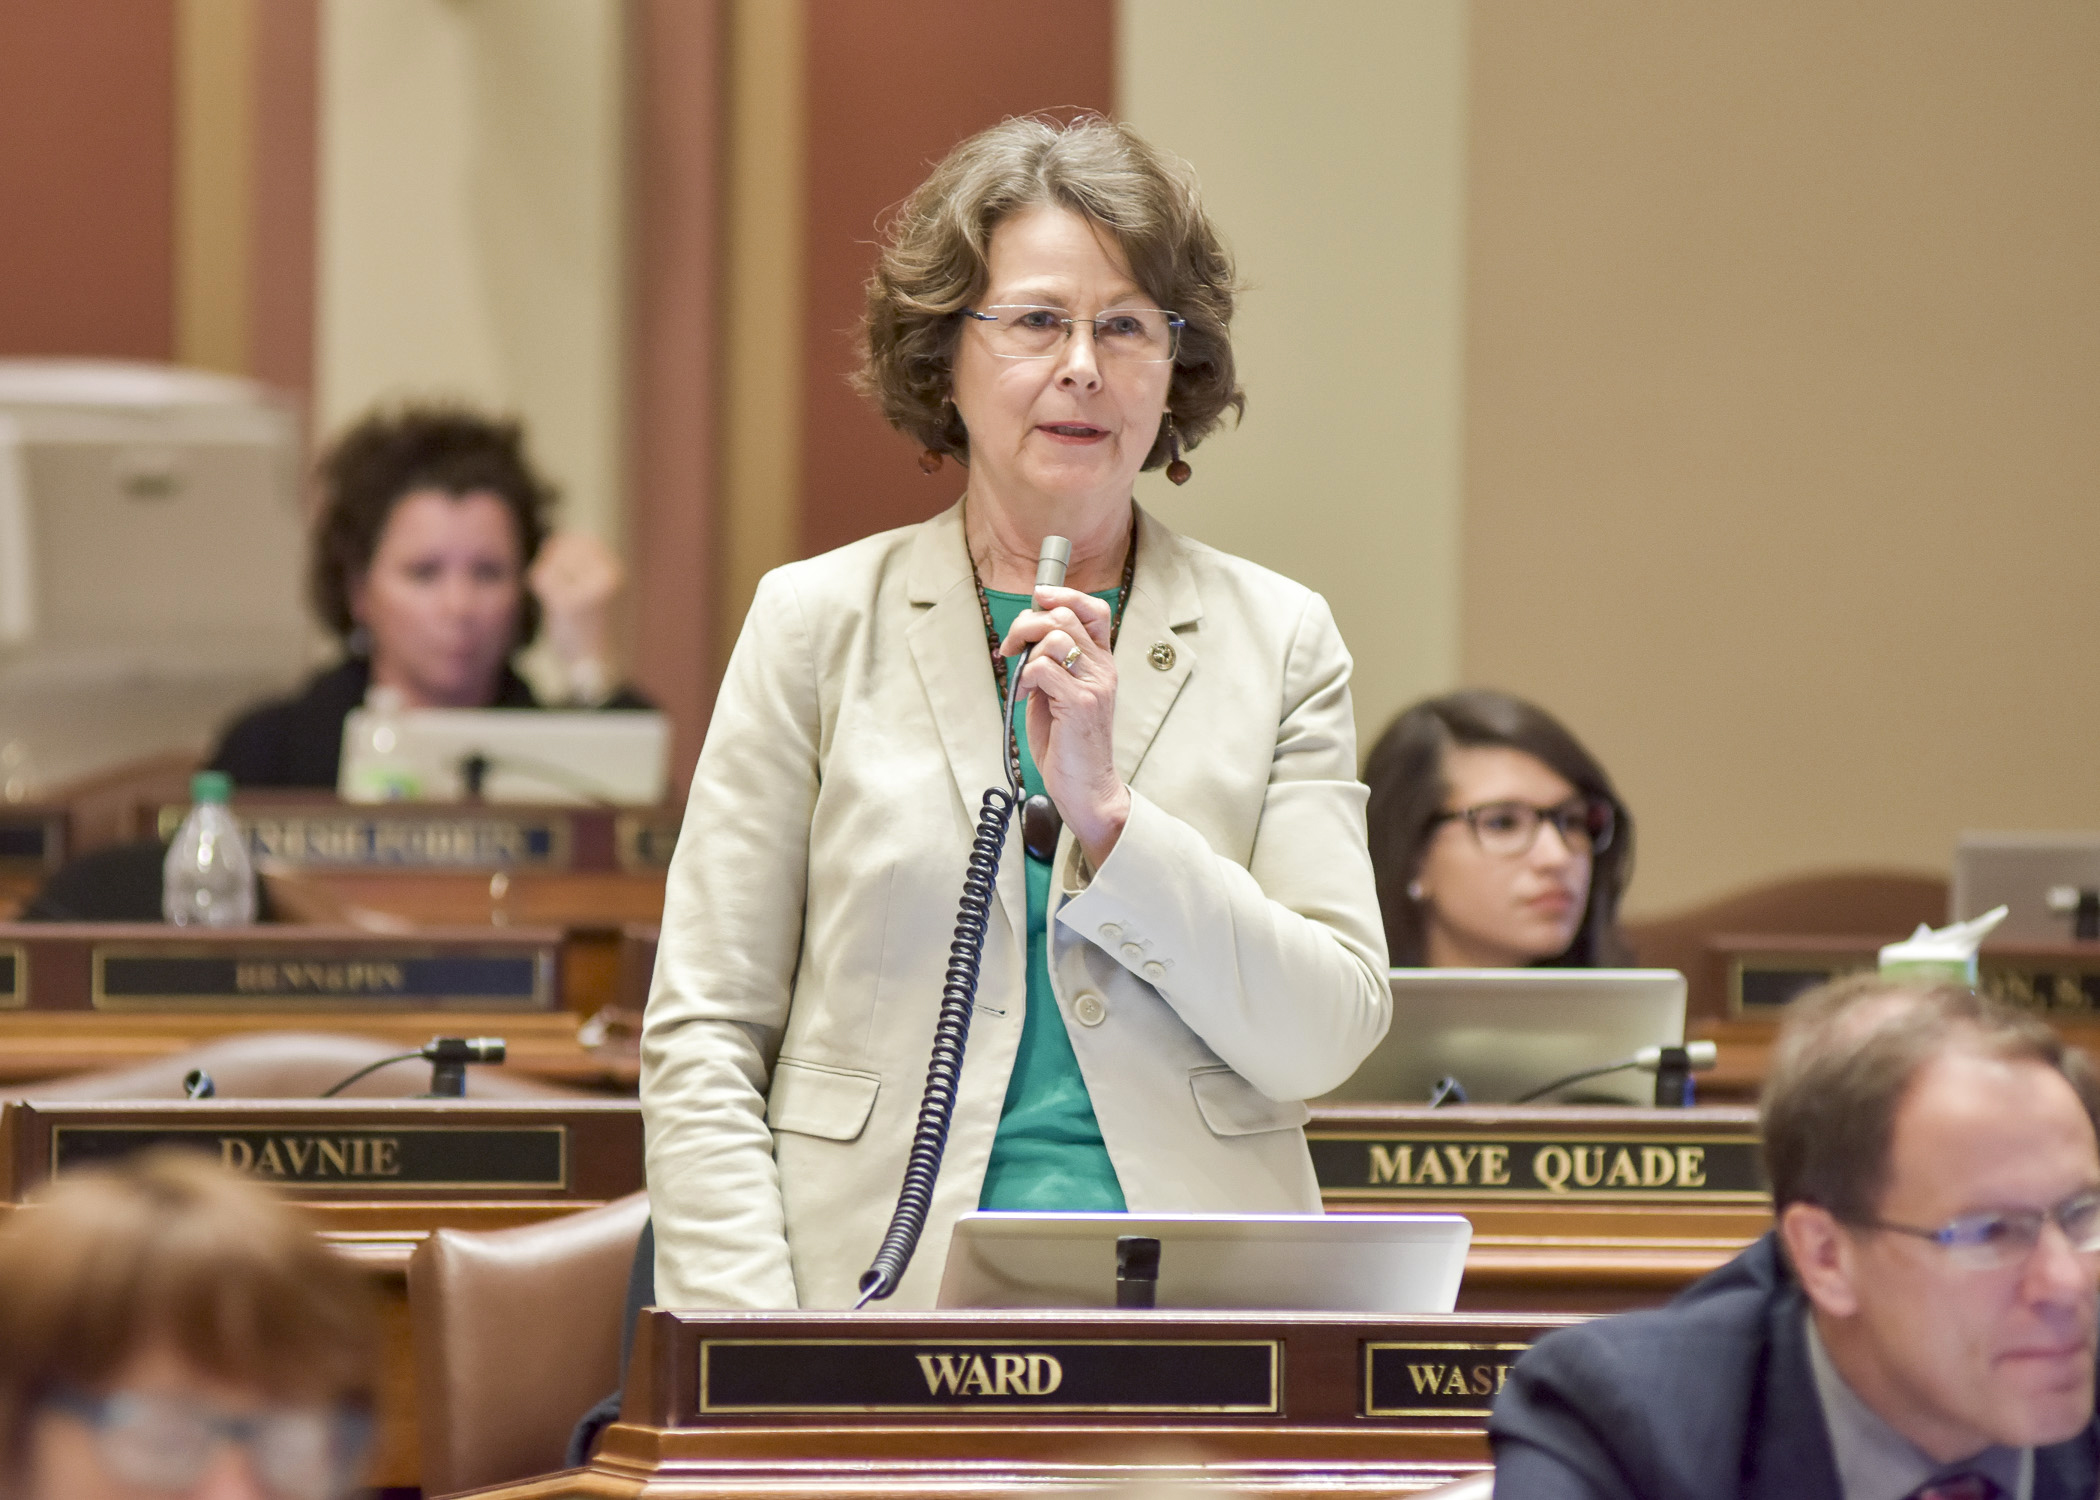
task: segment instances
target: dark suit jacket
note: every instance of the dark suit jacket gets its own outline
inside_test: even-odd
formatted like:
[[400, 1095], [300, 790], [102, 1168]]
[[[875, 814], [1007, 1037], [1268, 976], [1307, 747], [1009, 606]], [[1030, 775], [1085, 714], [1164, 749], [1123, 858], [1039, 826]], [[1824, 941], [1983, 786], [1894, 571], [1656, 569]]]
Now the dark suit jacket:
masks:
[[[298, 696], [266, 702], [244, 713], [228, 729], [206, 766], [229, 773], [236, 788], [295, 787], [334, 790], [338, 782], [343, 724], [349, 712], [363, 704], [371, 680], [369, 658], [352, 657], [310, 679]], [[525, 681], [506, 664], [491, 708], [536, 709], [540, 706]], [[610, 709], [648, 709], [648, 700], [624, 688], [602, 707]]]
[[[1692, 1286], [1665, 1308], [1614, 1317], [1551, 1333], [1517, 1360], [1488, 1425], [1496, 1459], [1496, 1494], [1516, 1500], [1843, 1500], [1810, 1365], [1801, 1292], [1770, 1233], [1722, 1268]], [[2034, 1500], [2091, 1500], [2100, 1471], [2100, 1445], [2091, 1424], [2080, 1436], [2036, 1452]]]

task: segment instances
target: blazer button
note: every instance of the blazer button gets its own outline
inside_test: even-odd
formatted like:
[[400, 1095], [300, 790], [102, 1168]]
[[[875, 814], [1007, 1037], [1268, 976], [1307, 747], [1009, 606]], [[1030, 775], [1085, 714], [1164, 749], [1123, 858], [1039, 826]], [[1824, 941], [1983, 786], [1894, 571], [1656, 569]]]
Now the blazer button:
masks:
[[1098, 995], [1089, 992], [1079, 996], [1074, 1005], [1074, 1014], [1081, 1024], [1090, 1028], [1100, 1025], [1106, 1017], [1106, 1006]]
[[1135, 963], [1143, 958], [1143, 949], [1138, 943], [1124, 943], [1121, 947], [1121, 954], [1127, 961]]
[[1102, 924], [1098, 930], [1100, 935], [1105, 941], [1115, 942], [1121, 939], [1123, 930], [1120, 925], [1112, 922]]
[[1147, 961], [1142, 967], [1142, 973], [1147, 980], [1156, 984], [1164, 979], [1166, 975], [1166, 966], [1158, 961]]

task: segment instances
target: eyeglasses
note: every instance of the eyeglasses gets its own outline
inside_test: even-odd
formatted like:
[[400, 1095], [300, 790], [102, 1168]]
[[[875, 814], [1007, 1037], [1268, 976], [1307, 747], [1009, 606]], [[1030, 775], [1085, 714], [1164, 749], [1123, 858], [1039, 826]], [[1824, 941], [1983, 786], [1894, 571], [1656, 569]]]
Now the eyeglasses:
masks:
[[1577, 797], [1554, 807], [1542, 807], [1518, 801], [1498, 801], [1438, 814], [1431, 825], [1432, 829], [1453, 821], [1465, 821], [1481, 851], [1495, 857], [1516, 857], [1530, 852], [1542, 826], [1550, 822], [1572, 853], [1599, 854], [1611, 848], [1616, 828], [1615, 810], [1607, 800]]
[[1108, 310], [1093, 318], [1075, 317], [1063, 308], [1035, 305], [995, 305], [982, 310], [963, 307], [962, 314], [981, 326], [991, 353], [1007, 359], [1040, 359], [1056, 355], [1078, 324], [1091, 326], [1097, 358], [1134, 364], [1165, 362], [1174, 359], [1186, 320], [1174, 313], [1160, 309], [1124, 308]]
[[2044, 1223], [2055, 1222], [2076, 1253], [2100, 1253], [2100, 1190], [2088, 1190], [2075, 1195], [2049, 1209], [2016, 1209], [1981, 1212], [1957, 1217], [1935, 1230], [1875, 1219], [1861, 1221], [1858, 1227], [1902, 1233], [1940, 1245], [1958, 1265], [1978, 1269], [2004, 1268], [2024, 1261], [2038, 1246]]
[[331, 1408], [267, 1410], [248, 1417], [232, 1417], [183, 1399], [126, 1392], [97, 1396], [71, 1391], [54, 1394], [45, 1404], [81, 1419], [93, 1428], [98, 1455], [112, 1475], [131, 1485], [172, 1491], [192, 1488], [203, 1478], [221, 1443], [232, 1442], [247, 1450], [257, 1480], [275, 1500], [340, 1500], [352, 1492], [371, 1439], [371, 1422], [360, 1413]]

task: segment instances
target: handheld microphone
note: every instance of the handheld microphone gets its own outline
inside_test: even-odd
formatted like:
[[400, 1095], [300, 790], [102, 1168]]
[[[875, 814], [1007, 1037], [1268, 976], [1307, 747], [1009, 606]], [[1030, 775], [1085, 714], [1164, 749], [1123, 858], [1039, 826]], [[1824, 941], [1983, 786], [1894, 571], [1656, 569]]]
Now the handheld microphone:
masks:
[[1035, 583], [1036, 587], [1063, 587], [1073, 545], [1068, 539], [1054, 534], [1045, 537], [1040, 549]]
[[[1007, 760], [1007, 785], [986, 790], [979, 810], [947, 964], [924, 1092], [895, 1208], [872, 1264], [860, 1278], [858, 1308], [893, 1295], [912, 1259], [930, 1210], [952, 1117], [979, 982], [982, 950], [1009, 821], [1025, 799], [1016, 761]], [[1036, 587], [1063, 585], [1072, 549], [1068, 538], [1046, 535], [1039, 550]], [[1003, 719], [1009, 743], [1013, 739], [1021, 673], [1018, 662], [1008, 673]]]

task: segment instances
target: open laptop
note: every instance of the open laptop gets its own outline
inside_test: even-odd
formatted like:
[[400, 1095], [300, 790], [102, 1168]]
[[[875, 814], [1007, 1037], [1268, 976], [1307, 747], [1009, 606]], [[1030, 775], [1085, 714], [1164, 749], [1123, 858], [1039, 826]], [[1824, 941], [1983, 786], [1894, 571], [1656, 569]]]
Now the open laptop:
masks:
[[1125, 1235], [1149, 1236], [1162, 1242], [1156, 1303], [1159, 1309], [1227, 1309], [1273, 1311], [1332, 1311], [1408, 1315], [1452, 1312], [1472, 1234], [1469, 1220], [1454, 1214], [1241, 1215], [977, 1212], [963, 1214], [954, 1231], [936, 1304], [940, 1308], [1109, 1308], [1116, 1304], [1116, 1240]]
[[1963, 832], [1954, 857], [1950, 918], [1957, 921], [1976, 917], [2003, 903], [2010, 909], [2007, 917], [1992, 933], [1999, 942], [2060, 943], [2075, 939], [2077, 906], [2081, 895], [2100, 891], [2100, 832]]
[[641, 806], [660, 804], [666, 789], [669, 736], [666, 716], [652, 710], [413, 709], [387, 714], [361, 707], [346, 716], [338, 791], [346, 801], [457, 801], [467, 797], [465, 762], [477, 756], [482, 763], [481, 799], [491, 802], [560, 803]]
[[[1385, 1038], [1346, 1083], [1324, 1097], [1324, 1102], [1426, 1103], [1441, 1079], [1457, 1078], [1469, 1103], [1507, 1103], [1564, 1076], [1629, 1058], [1642, 1047], [1683, 1044], [1687, 981], [1676, 970], [1419, 968], [1390, 971], [1394, 1020]], [[1653, 1073], [1630, 1069], [1586, 1081], [1540, 1102], [1654, 1103]]]

